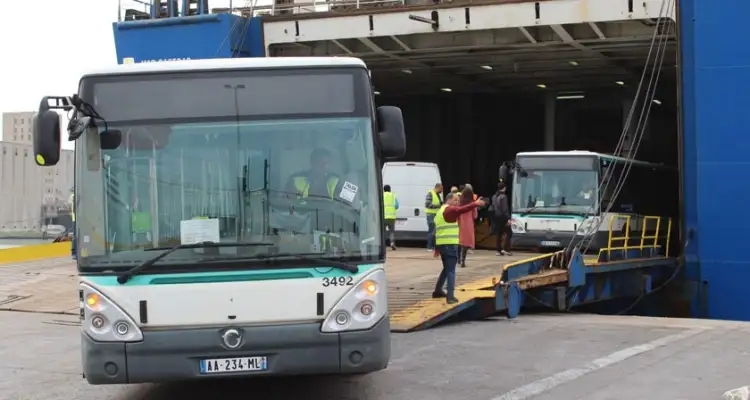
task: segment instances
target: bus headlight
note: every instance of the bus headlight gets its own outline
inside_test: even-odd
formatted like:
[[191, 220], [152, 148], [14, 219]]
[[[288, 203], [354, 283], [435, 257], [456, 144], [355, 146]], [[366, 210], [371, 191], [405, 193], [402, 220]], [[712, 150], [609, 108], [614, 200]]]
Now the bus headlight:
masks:
[[81, 323], [82, 331], [94, 340], [98, 342], [135, 342], [143, 340], [142, 332], [131, 317], [111, 300], [92, 287], [86, 284], [81, 284], [79, 288], [83, 301], [81, 305], [82, 309], [82, 319]]
[[387, 314], [387, 291], [385, 270], [379, 269], [371, 272], [345, 294], [331, 310], [321, 326], [322, 332], [335, 332], [365, 330], [371, 328]]
[[91, 324], [93, 328], [98, 329], [100, 330], [104, 328], [106, 324], [106, 321], [103, 316], [99, 315], [94, 315], [91, 320]]
[[347, 326], [350, 320], [348, 313], [344, 311], [339, 311], [341, 312], [337, 312], [334, 318], [335, 322], [339, 325], [342, 326]]
[[513, 233], [526, 233], [525, 228], [523, 222], [519, 220], [513, 219], [511, 221], [511, 229]]
[[362, 303], [359, 308], [359, 310], [362, 315], [366, 317], [371, 315], [374, 311], [374, 307], [375, 306], [370, 303]]

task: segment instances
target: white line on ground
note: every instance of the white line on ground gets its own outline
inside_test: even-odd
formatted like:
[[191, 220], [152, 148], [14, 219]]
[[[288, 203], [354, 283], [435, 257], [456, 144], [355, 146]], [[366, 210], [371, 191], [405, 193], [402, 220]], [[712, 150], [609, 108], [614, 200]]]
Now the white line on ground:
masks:
[[626, 360], [637, 355], [645, 353], [667, 345], [696, 335], [703, 332], [707, 331], [707, 329], [692, 329], [675, 334], [663, 337], [650, 342], [630, 347], [610, 354], [606, 356], [592, 361], [581, 367], [569, 369], [542, 379], [535, 381], [494, 398], [491, 400], [524, 400], [548, 391], [558, 386], [569, 382], [588, 374]]
[[722, 399], [729, 400], [746, 400], [750, 398], [750, 387], [746, 386], [728, 391], [723, 394]]

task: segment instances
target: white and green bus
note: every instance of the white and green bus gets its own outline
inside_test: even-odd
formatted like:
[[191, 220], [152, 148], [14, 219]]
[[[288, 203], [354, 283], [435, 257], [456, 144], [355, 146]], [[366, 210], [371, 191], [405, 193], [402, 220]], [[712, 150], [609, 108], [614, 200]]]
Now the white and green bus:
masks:
[[[643, 230], [648, 238], [655, 235], [667, 237], [668, 220], [678, 215], [679, 182], [676, 169], [662, 165], [585, 151], [542, 151], [518, 153], [514, 164], [511, 189], [512, 207], [512, 248], [550, 250], [564, 248], [572, 241], [579, 241], [585, 237], [585, 247], [592, 251], [607, 247], [610, 228], [616, 237], [624, 237], [625, 222], [629, 219], [630, 228], [630, 245], [640, 244]], [[614, 193], [618, 179], [628, 163], [631, 168], [618, 195]], [[612, 176], [609, 185], [601, 184], [605, 176]], [[612, 247], [623, 247], [623, 241], [617, 241]]]
[[57, 109], [75, 111], [68, 129], [68, 140], [76, 140], [75, 159], [76, 222], [83, 372], [90, 384], [117, 384], [198, 379], [213, 377], [314, 374], [359, 374], [385, 369], [391, 357], [382, 213], [381, 166], [385, 159], [404, 156], [405, 144], [402, 112], [396, 107], [376, 107], [367, 67], [361, 60], [350, 58], [248, 58], [165, 62], [117, 66], [83, 75], [74, 97], [47, 97], [42, 100], [33, 136], [37, 164], [50, 167], [59, 160], [61, 131]]

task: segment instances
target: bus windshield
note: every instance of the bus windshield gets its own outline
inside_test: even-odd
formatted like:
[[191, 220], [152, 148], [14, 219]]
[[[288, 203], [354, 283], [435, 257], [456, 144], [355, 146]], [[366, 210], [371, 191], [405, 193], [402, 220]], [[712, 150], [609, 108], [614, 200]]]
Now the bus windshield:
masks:
[[[277, 254], [308, 254], [325, 251], [330, 256], [374, 258], [381, 254], [379, 189], [371, 119], [360, 117], [306, 117], [243, 121], [160, 124], [116, 124], [108, 128], [122, 131], [122, 142], [117, 149], [95, 151], [92, 140], [80, 140], [77, 155], [77, 191], [80, 195], [78, 214], [79, 244], [79, 266], [92, 268], [136, 265], [159, 254], [149, 249], [168, 247], [188, 242], [207, 241], [226, 243], [272, 243]], [[209, 260], [223, 262], [260, 260], [269, 255], [269, 246], [244, 246], [220, 248], [212, 252], [201, 249], [181, 249], [161, 260], [159, 265], [182, 265]], [[101, 158], [101, 168], [91, 168], [91, 153]]]
[[548, 169], [534, 169], [530, 170], [517, 171], [514, 178], [512, 198], [513, 211], [518, 213], [565, 214], [594, 214], [598, 211], [597, 176], [597, 171]]

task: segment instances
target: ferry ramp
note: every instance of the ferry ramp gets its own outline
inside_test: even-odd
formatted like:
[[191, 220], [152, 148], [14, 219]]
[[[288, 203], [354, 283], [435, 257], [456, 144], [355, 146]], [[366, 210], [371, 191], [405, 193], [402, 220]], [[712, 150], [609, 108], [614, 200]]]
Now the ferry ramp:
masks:
[[[634, 235], [629, 215], [612, 215], [608, 229], [608, 244], [595, 255], [583, 255], [576, 250], [537, 255], [529, 253], [517, 253], [513, 256], [495, 256], [493, 252], [479, 251], [469, 257], [469, 266], [457, 270], [457, 303], [449, 304], [443, 299], [432, 299], [431, 294], [441, 266], [439, 260], [431, 261], [430, 253], [411, 251], [397, 254], [390, 252], [386, 268], [389, 275], [389, 298], [392, 330], [396, 332], [410, 332], [428, 328], [449, 320], [480, 319], [502, 313], [513, 319], [526, 307], [541, 307], [561, 311], [568, 311], [577, 306], [624, 297], [638, 299], [662, 287], [676, 276], [678, 269], [678, 259], [671, 254], [669, 246], [672, 230], [672, 220], [654, 216], [644, 217], [657, 226], [667, 226], [666, 235], [652, 234], [642, 226], [638, 235]], [[625, 228], [621, 233], [612, 229], [616, 218], [625, 219]]]

